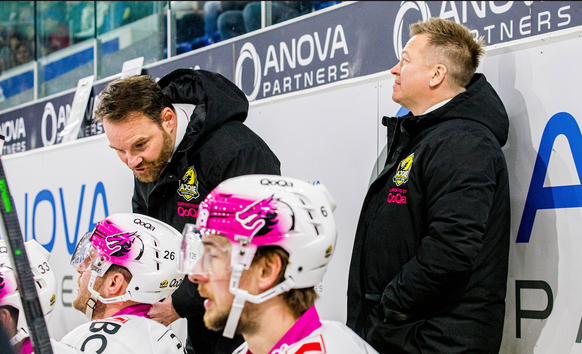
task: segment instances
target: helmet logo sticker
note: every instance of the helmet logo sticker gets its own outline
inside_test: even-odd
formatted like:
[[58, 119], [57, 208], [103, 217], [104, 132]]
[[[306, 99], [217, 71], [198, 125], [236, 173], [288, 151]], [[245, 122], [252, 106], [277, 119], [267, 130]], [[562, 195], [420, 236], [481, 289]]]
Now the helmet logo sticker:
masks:
[[159, 287], [162, 289], [164, 289], [168, 286], [168, 282], [169, 281], [165, 280], [161, 282]]
[[409, 174], [411, 169], [414, 157], [414, 153], [404, 159], [399, 163], [397, 171], [393, 178], [393, 182], [398, 186], [399, 186], [407, 182], [409, 178]]
[[332, 246], [330, 245], [326, 250], [325, 258], [329, 258], [332, 254]]
[[252, 230], [251, 238], [257, 235], [264, 235], [271, 231], [278, 222], [277, 218], [276, 207], [273, 202], [273, 196], [257, 201], [249, 205], [241, 211], [236, 213], [235, 216], [236, 220], [241, 224], [241, 226], [247, 230]]
[[[106, 236], [105, 240], [107, 246], [111, 251], [110, 255], [114, 257], [124, 257], [131, 258], [135, 260], [139, 260], [143, 254], [144, 250], [144, 245], [142, 240], [137, 235], [137, 231], [133, 232], [127, 232]], [[136, 253], [138, 254], [134, 257], [131, 257]], [[137, 241], [136, 245], [133, 244]]]
[[191, 199], [195, 199], [199, 197], [198, 186], [198, 177], [194, 166], [190, 166], [181, 179], [179, 185], [178, 194], [183, 197], [186, 201], [190, 201]]

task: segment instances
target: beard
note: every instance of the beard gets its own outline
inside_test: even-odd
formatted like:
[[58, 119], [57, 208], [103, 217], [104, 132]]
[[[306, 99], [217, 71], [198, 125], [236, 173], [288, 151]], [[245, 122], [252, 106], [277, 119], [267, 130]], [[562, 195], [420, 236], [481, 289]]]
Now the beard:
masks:
[[[236, 334], [244, 334], [248, 335], [257, 332], [258, 326], [257, 322], [255, 320], [258, 314], [258, 309], [260, 304], [256, 304], [249, 302], [245, 302], [236, 330]], [[216, 331], [221, 331], [225, 329], [232, 306], [221, 309], [217, 309], [215, 313], [212, 314], [206, 311], [203, 318], [206, 327], [211, 330]]]
[[134, 176], [141, 182], [145, 183], [149, 183], [157, 180], [162, 172], [167, 166], [173, 150], [172, 141], [170, 134], [165, 131], [162, 131], [163, 135], [163, 144], [159, 155], [157, 159], [153, 161], [142, 161], [135, 169], [147, 168], [147, 173], [143, 174], [139, 174], [134, 171]]
[[[85, 314], [87, 307], [87, 301], [90, 299], [91, 295], [89, 291], [86, 286], [82, 287], [80, 283], [81, 276], [79, 276], [78, 283], [79, 291], [77, 297], [73, 300], [72, 304], [73, 308]], [[105, 310], [105, 304], [104, 304], [97, 300], [93, 313], [92, 318], [100, 318], [101, 314], [103, 314]], [[103, 279], [99, 276], [95, 281], [94, 287], [93, 288], [99, 292], [101, 292], [103, 283]]]

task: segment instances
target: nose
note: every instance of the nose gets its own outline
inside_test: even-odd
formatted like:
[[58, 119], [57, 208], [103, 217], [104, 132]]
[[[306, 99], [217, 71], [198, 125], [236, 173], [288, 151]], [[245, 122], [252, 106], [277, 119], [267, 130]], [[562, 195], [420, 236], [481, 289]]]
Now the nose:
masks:
[[191, 282], [201, 284], [199, 283], [204, 283], [208, 282], [209, 277], [208, 274], [190, 274], [188, 277], [188, 278]]
[[390, 73], [396, 76], [397, 75], [400, 73], [400, 66], [401, 62], [399, 61], [397, 64], [390, 69]]
[[143, 160], [140, 156], [131, 154], [127, 154], [127, 164], [130, 169], [136, 168], [142, 161]]

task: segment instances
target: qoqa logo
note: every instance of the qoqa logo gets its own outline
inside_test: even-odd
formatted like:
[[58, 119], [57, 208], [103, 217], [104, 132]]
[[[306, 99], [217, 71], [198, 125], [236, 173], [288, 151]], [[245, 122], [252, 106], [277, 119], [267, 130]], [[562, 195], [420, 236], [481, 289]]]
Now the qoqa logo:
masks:
[[394, 23], [393, 40], [395, 53], [399, 61], [401, 58], [401, 54], [403, 47], [403, 41], [402, 34], [404, 26], [404, 17], [409, 10], [415, 10], [420, 12], [422, 17], [422, 21], [428, 20], [431, 16], [430, 10], [427, 3], [424, 1], [418, 1], [414, 2], [410, 1], [405, 1], [407, 2], [402, 2], [401, 6], [398, 12]]
[[277, 180], [261, 179], [260, 184], [266, 186], [270, 186], [289, 187], [293, 187], [293, 183], [285, 180]]
[[141, 219], [137, 218], [138, 219], [134, 219], [134, 223], [137, 225], [141, 226], [148, 230], [153, 231], [155, 230], [155, 228], [151, 223], [143, 222]]
[[236, 65], [235, 74], [235, 82], [240, 84], [242, 81], [242, 72], [243, 64], [246, 59], [250, 59], [253, 61], [255, 74], [252, 93], [247, 97], [249, 101], [255, 100], [259, 92], [261, 85], [261, 63], [260, 58], [253, 44], [248, 42], [243, 45], [241, 49], [239, 58]]
[[387, 200], [388, 203], [405, 204], [407, 204], [406, 197], [407, 196], [402, 195], [399, 193], [395, 194], [391, 193], [389, 193]]
[[177, 211], [179, 216], [184, 217], [188, 216], [189, 217], [197, 217], [198, 213], [198, 210], [195, 208], [184, 208], [181, 206], [179, 206]]

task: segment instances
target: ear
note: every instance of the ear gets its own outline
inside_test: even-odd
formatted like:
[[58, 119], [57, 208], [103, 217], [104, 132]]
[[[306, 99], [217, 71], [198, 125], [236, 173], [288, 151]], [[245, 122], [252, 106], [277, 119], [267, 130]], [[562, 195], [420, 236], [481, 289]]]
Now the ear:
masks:
[[167, 107], [162, 110], [161, 116], [162, 118], [162, 126], [163, 126], [165, 130], [170, 131], [170, 132], [177, 127], [177, 119], [176, 115], [172, 109], [168, 107]]
[[127, 284], [124, 277], [121, 273], [117, 272], [113, 272], [108, 275], [106, 279], [104, 279], [103, 288], [102, 292], [103, 292], [104, 297], [108, 298], [113, 297], [119, 296], [124, 294], [127, 287]]
[[429, 84], [431, 89], [437, 88], [439, 86], [445, 81], [448, 72], [446, 66], [442, 64], [438, 64], [433, 67], [432, 72], [432, 76]]
[[0, 310], [0, 322], [5, 330], [6, 330], [11, 327], [10, 326], [11, 318], [10, 313], [7, 309], [3, 308], [1, 309]]
[[271, 254], [270, 256], [264, 257], [260, 261], [259, 265], [258, 278], [258, 284], [259, 288], [262, 292], [271, 288], [276, 285], [275, 283], [277, 279], [282, 268], [282, 262], [280, 256], [276, 254]]

